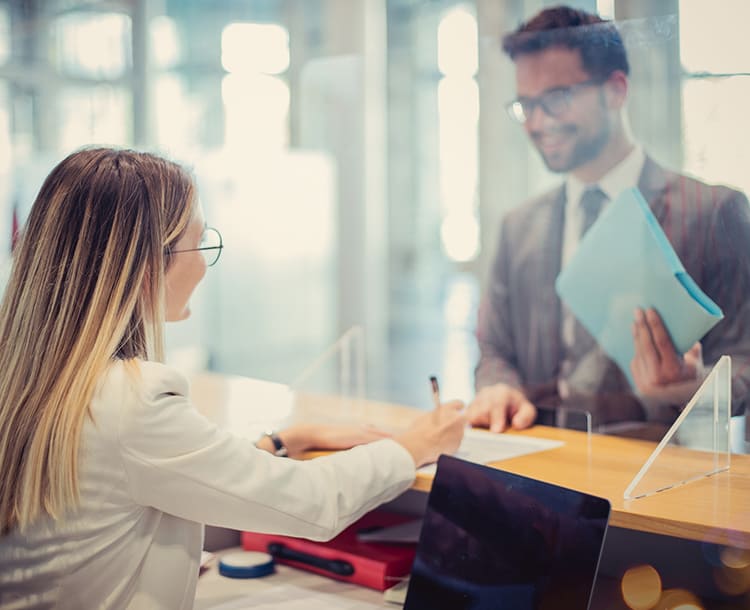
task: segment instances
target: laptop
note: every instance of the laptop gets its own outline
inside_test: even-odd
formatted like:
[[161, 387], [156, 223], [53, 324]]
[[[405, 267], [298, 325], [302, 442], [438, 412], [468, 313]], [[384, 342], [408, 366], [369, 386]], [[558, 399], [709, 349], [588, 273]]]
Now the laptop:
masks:
[[609, 520], [610, 504], [608, 500], [443, 454], [439, 459], [436, 473], [429, 496], [403, 610], [588, 610]]

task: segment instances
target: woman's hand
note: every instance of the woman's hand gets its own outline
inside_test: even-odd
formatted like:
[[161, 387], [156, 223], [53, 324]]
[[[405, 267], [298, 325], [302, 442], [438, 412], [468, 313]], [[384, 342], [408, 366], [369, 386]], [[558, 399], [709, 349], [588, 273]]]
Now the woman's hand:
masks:
[[[297, 424], [278, 432], [278, 436], [287, 448], [290, 457], [295, 457], [309, 450], [341, 450], [389, 437], [389, 434], [370, 425], [306, 424]], [[269, 438], [264, 436], [256, 445], [260, 448], [271, 452], [275, 450]]]
[[[462, 439], [467, 420], [463, 412], [463, 403], [459, 401], [450, 401], [427, 413], [420, 414], [404, 432], [393, 436], [412, 456], [417, 467], [436, 461], [440, 454], [454, 454]], [[390, 437], [388, 433], [369, 425], [297, 424], [278, 432], [278, 436], [287, 448], [289, 457], [295, 457], [311, 449], [326, 450], [340, 450]], [[258, 440], [257, 447], [270, 452], [274, 451], [273, 443], [267, 436]]]
[[403, 445], [411, 454], [417, 467], [437, 461], [440, 454], [454, 454], [461, 442], [467, 422], [467, 418], [463, 412], [463, 403], [459, 401], [452, 401], [443, 404], [429, 413], [425, 413], [416, 418], [406, 431], [393, 437], [396, 441]]

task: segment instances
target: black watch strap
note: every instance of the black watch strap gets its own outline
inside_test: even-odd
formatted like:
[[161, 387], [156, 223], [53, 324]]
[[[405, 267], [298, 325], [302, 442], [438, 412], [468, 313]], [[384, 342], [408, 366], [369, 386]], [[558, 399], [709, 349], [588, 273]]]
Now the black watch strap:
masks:
[[264, 434], [271, 440], [274, 447], [273, 455], [280, 457], [288, 457], [288, 449], [279, 436], [275, 431], [269, 431]]

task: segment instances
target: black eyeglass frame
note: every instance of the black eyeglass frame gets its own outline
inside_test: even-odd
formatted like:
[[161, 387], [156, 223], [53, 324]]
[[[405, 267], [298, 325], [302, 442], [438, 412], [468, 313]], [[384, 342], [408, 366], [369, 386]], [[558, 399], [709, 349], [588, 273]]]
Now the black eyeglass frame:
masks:
[[[506, 110], [511, 119], [520, 124], [525, 124], [534, 110], [538, 105], [549, 117], [558, 118], [570, 109], [573, 96], [581, 89], [591, 86], [598, 86], [603, 84], [602, 79], [593, 78], [567, 86], [552, 88], [533, 98], [518, 98], [506, 104]], [[558, 96], [553, 103], [560, 107], [550, 107], [550, 96]]]
[[214, 266], [218, 261], [224, 246], [223, 243], [223, 239], [221, 234], [215, 227], [204, 227], [204, 234], [210, 231], [215, 233], [219, 239], [219, 244], [214, 246], [206, 246], [188, 249], [170, 251], [169, 254], [175, 254], [183, 252], [201, 251], [218, 250], [216, 257], [214, 260], [207, 264], [208, 268]]

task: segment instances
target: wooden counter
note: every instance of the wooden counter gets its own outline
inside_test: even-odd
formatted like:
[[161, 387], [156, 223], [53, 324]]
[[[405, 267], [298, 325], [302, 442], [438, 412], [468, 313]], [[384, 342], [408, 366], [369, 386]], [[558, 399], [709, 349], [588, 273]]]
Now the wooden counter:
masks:
[[[732, 455], [731, 469], [651, 496], [627, 501], [623, 497], [624, 491], [657, 445], [651, 442], [594, 434], [590, 438], [583, 432], [537, 426], [525, 431], [510, 433], [564, 441], [560, 447], [491, 464], [509, 471], [608, 498], [612, 505], [611, 525], [619, 527], [750, 549], [750, 455]], [[269, 385], [265, 393], [243, 378], [202, 373], [192, 380], [192, 396], [197, 407], [213, 421], [242, 434], [243, 426], [285, 425], [293, 421], [344, 422], [370, 423], [392, 431], [402, 429], [421, 412], [409, 407], [380, 402], [348, 400], [317, 395], [292, 396], [283, 386]], [[418, 490], [429, 491], [433, 476], [419, 474], [414, 486]]]

